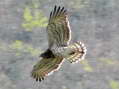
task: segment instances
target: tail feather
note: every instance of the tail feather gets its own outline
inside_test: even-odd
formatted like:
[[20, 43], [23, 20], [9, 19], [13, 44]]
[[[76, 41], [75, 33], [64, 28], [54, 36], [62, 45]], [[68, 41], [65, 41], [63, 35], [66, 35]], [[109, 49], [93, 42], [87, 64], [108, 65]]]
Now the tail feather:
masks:
[[83, 60], [86, 54], [86, 50], [87, 52], [86, 48], [83, 43], [79, 42], [75, 42], [75, 43], [69, 46], [72, 50], [68, 58], [67, 58], [71, 63], [75, 63], [82, 60], [82, 58]]

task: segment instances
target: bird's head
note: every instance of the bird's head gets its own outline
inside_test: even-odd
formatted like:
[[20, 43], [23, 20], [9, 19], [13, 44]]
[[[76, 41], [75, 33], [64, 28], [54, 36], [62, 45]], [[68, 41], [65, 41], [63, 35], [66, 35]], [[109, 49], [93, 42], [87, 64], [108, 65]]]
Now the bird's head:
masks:
[[54, 58], [55, 57], [51, 50], [49, 49], [48, 48], [45, 52], [40, 55], [40, 57], [45, 58]]

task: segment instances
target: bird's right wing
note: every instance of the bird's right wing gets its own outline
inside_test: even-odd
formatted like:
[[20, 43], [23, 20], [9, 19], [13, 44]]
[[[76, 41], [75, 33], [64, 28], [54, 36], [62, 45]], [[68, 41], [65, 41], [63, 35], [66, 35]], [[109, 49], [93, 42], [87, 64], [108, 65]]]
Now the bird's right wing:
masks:
[[53, 47], [55, 45], [57, 47], [63, 46], [69, 44], [69, 43], [71, 36], [71, 32], [68, 19], [67, 14], [67, 12], [64, 8], [63, 6], [62, 9], [59, 5], [59, 7], [55, 6], [54, 9], [50, 14], [49, 22], [47, 28], [48, 37], [49, 45], [49, 49]]
[[39, 81], [44, 80], [44, 77], [50, 74], [58, 69], [62, 63], [63, 62], [63, 58], [59, 57], [54, 57], [56, 58], [44, 58], [39, 61], [34, 67], [32, 71], [32, 77], [36, 79], [36, 81]]

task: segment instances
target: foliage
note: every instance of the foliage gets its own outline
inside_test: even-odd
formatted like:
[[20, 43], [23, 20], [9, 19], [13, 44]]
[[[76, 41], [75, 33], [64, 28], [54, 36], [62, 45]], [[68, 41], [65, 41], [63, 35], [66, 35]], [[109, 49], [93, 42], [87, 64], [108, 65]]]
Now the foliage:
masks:
[[44, 16], [42, 11], [37, 9], [38, 8], [37, 4], [33, 4], [33, 6], [29, 7], [31, 6], [26, 6], [26, 9], [25, 7], [23, 15], [24, 21], [22, 25], [25, 29], [25, 30], [30, 31], [32, 31], [33, 28], [38, 27], [46, 27], [47, 25], [47, 18]]
[[119, 89], [119, 82], [118, 82], [114, 80], [110, 80], [110, 85], [112, 89]]
[[28, 53], [32, 55], [33, 56], [38, 56], [41, 52], [38, 48], [34, 48], [32, 45], [26, 44], [19, 40], [14, 41], [12, 44], [7, 45], [5, 43], [4, 45], [2, 44], [0, 45], [0, 49], [3, 51], [9, 51], [14, 53], [18, 56], [22, 55], [24, 53]]
[[93, 69], [90, 65], [87, 60], [83, 60], [82, 62], [81, 60], [81, 65], [82, 63], [84, 67], [83, 67], [85, 71], [89, 72], [93, 72]]
[[119, 63], [119, 61], [108, 58], [100, 58], [99, 60], [104, 63], [108, 65], [118, 65]]
[[16, 40], [15, 42], [10, 45], [10, 48], [20, 50], [24, 49], [23, 48], [23, 44], [20, 40]]

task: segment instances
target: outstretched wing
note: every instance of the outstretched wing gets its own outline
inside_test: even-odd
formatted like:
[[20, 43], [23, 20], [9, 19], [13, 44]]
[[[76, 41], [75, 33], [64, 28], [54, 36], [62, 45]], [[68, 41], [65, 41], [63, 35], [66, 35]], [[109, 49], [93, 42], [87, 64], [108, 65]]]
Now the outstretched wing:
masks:
[[57, 57], [55, 58], [44, 58], [39, 61], [34, 67], [32, 71], [32, 78], [33, 76], [36, 80], [37, 81], [45, 80], [44, 79], [44, 77], [50, 74], [58, 69], [62, 63], [63, 59], [64, 58]]
[[55, 45], [57, 46], [55, 47], [63, 46], [67, 45], [69, 42], [71, 37], [71, 33], [69, 32], [71, 32], [68, 19], [67, 16], [67, 12], [64, 8], [63, 6], [62, 9], [59, 5], [59, 7], [55, 6], [54, 9], [50, 14], [49, 22], [47, 28], [48, 37], [49, 43], [49, 48], [50, 48]]

